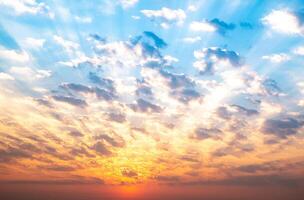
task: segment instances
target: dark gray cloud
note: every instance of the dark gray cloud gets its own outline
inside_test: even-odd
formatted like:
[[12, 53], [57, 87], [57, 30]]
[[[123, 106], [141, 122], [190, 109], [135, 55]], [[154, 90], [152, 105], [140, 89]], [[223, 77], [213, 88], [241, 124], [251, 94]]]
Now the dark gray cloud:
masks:
[[237, 109], [239, 113], [243, 114], [247, 116], [257, 115], [259, 113], [258, 111], [253, 109], [249, 109], [239, 105], [233, 104], [235, 105], [230, 105], [233, 107]]
[[31, 158], [31, 154], [29, 152], [22, 150], [19, 148], [7, 147], [9, 148], [4, 149], [0, 149], [0, 163], [4, 163], [12, 161], [17, 159], [30, 158]]
[[91, 87], [80, 84], [70, 83], [65, 83], [60, 86], [60, 87], [65, 89], [68, 90], [69, 90], [82, 93], [93, 93], [98, 97], [96, 98], [102, 99], [108, 101], [114, 100], [116, 97], [116, 95], [111, 91], [106, 90], [102, 88], [95, 87]]
[[162, 108], [161, 107], [154, 104], [145, 100], [140, 98], [141, 99], [138, 99], [136, 104], [132, 104], [130, 105], [131, 109], [132, 109], [137, 112], [156, 112], [158, 113], [162, 111]]
[[36, 98], [38, 99], [33, 99], [40, 105], [41, 105], [51, 108], [53, 108], [53, 106], [51, 102], [45, 99], [44, 99]]
[[250, 173], [263, 172], [267, 172], [271, 170], [275, 170], [276, 168], [275, 169], [272, 165], [268, 164], [253, 164], [249, 165], [244, 165], [237, 168], [235, 169], [242, 172]]
[[163, 182], [176, 182], [180, 181], [180, 177], [178, 176], [157, 176], [154, 178], [158, 181]]
[[222, 131], [218, 129], [214, 128], [210, 129], [204, 128], [198, 128], [195, 130], [195, 134], [192, 138], [199, 140], [210, 139], [208, 138], [217, 139], [215, 140], [221, 139], [220, 134], [221, 136]]
[[92, 147], [92, 149], [96, 151], [99, 155], [105, 156], [109, 156], [112, 155], [112, 152], [109, 150], [107, 148], [104, 144], [103, 142], [99, 141], [95, 143]]
[[91, 82], [96, 84], [100, 87], [109, 91], [115, 92], [114, 81], [110, 79], [104, 78], [99, 77], [96, 73], [90, 72], [89, 74], [89, 78]]
[[87, 149], [83, 147], [75, 147], [70, 150], [70, 154], [72, 154], [74, 156], [91, 157], [95, 157], [93, 154], [89, 153]]
[[199, 72], [203, 75], [208, 74], [214, 74], [215, 71], [214, 66], [215, 62], [214, 61], [214, 57], [218, 58], [216, 59], [227, 60], [232, 66], [237, 67], [241, 66], [243, 64], [243, 60], [239, 55], [239, 54], [234, 51], [233, 51], [218, 47], [209, 47], [211, 48], [206, 48], [202, 50], [204, 54], [203, 60], [206, 65], [205, 69]]
[[86, 100], [85, 102], [84, 100], [69, 96], [65, 96], [55, 95], [51, 97], [53, 98], [53, 99], [57, 101], [63, 102], [76, 106], [83, 107], [87, 106]]
[[73, 130], [69, 132], [70, 135], [76, 137], [80, 137], [85, 136], [79, 131], [77, 130]]
[[201, 94], [196, 90], [195, 86], [196, 86], [195, 82], [190, 79], [189, 77], [184, 74], [177, 74], [161, 69], [160, 72], [161, 75], [168, 81], [170, 89], [171, 88], [172, 89], [171, 94], [171, 95], [175, 97], [180, 101], [184, 103], [186, 103], [190, 101], [191, 100], [201, 97]]
[[136, 178], [138, 175], [135, 171], [127, 169], [123, 170], [122, 170], [121, 174], [124, 176], [132, 178]]
[[263, 128], [262, 126], [262, 131], [267, 134], [272, 134], [280, 138], [286, 138], [289, 136], [297, 134], [298, 130], [302, 127], [303, 127], [304, 123], [303, 121], [300, 121], [291, 117], [280, 117], [278, 118], [268, 119], [264, 121]]
[[209, 23], [210, 23], [217, 28], [217, 32], [222, 35], [225, 36], [227, 32], [235, 29], [236, 27], [236, 25], [232, 23], [227, 23], [217, 18], [215, 18], [209, 21]]
[[282, 93], [282, 92], [281, 88], [280, 88], [275, 80], [271, 79], [268, 79], [264, 80], [263, 84], [265, 91], [266, 89], [267, 94], [274, 96], [277, 96]]
[[111, 137], [110, 136], [105, 134], [103, 134], [93, 137], [98, 140], [103, 140], [111, 145], [111, 146], [116, 147], [123, 147], [125, 145], [125, 141], [120, 137], [116, 136], [116, 138], [115, 139]]
[[57, 165], [53, 164], [55, 165], [40, 166], [39, 167], [39, 168], [50, 171], [55, 171], [66, 172], [73, 171], [77, 168], [75, 168], [71, 166], [61, 165]]
[[107, 114], [109, 120], [114, 121], [120, 123], [122, 123], [126, 121], [126, 116], [122, 113], [116, 112], [112, 112]]

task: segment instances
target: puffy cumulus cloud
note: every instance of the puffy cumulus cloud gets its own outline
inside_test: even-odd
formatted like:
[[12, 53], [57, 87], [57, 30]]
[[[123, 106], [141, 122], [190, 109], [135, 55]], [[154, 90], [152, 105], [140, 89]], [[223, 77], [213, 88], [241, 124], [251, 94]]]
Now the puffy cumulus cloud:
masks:
[[0, 80], [15, 80], [15, 78], [8, 74], [3, 72], [0, 72]]
[[9, 62], [18, 63], [26, 63], [30, 61], [30, 56], [27, 52], [20, 50], [12, 50], [0, 48], [0, 58]]
[[183, 24], [185, 19], [186, 19], [186, 13], [181, 9], [174, 10], [169, 8], [163, 7], [159, 10], [141, 10], [141, 13], [147, 17], [152, 19], [153, 20], [159, 20], [160, 22], [160, 26], [163, 28], [169, 28], [171, 24], [183, 25], [181, 24]]
[[268, 60], [273, 63], [280, 63], [290, 60], [290, 56], [286, 55], [288, 54], [280, 53], [282, 54], [274, 54], [262, 56], [262, 59]]
[[298, 15], [302, 13], [292, 12], [288, 10], [272, 10], [269, 14], [262, 18], [262, 23], [267, 26], [268, 26], [274, 31], [285, 34], [296, 34], [303, 35], [304, 31], [302, 24], [302, 18]]
[[33, 69], [29, 67], [11, 67], [9, 71], [17, 76], [21, 79], [31, 79], [29, 80], [41, 79], [50, 77], [52, 74], [53, 73], [49, 70], [35, 69]]
[[238, 53], [225, 49], [224, 49], [217, 47], [212, 47], [210, 48], [203, 48], [202, 50], [198, 50], [194, 51], [194, 57], [198, 60], [193, 63], [193, 66], [199, 70], [202, 74], [207, 73], [212, 73], [217, 70], [218, 67], [219, 69], [219, 64], [216, 64], [222, 62], [222, 66], [228, 65], [223, 62], [229, 63], [232, 66], [237, 67], [242, 65], [242, 60]]
[[193, 21], [189, 26], [189, 27], [192, 31], [201, 32], [217, 32], [220, 34], [224, 36], [228, 30], [229, 31], [230, 31], [235, 29], [236, 25], [232, 23], [227, 23], [217, 18], [215, 18], [211, 20], [197, 21]]
[[40, 14], [45, 15], [51, 18], [54, 18], [54, 13], [51, 12], [49, 6], [46, 4], [42, 2], [38, 2], [35, 0], [10, 0], [12, 1], [1, 0], [0, 2], [0, 6], [6, 7], [12, 9], [16, 15], [29, 14], [36, 15]]

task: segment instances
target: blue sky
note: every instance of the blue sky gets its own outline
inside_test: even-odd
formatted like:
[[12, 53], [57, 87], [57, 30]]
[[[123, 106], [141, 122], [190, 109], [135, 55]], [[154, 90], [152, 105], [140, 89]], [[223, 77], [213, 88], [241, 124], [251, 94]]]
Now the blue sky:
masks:
[[[65, 178], [80, 176], [86, 181], [97, 178], [108, 184], [154, 182], [169, 182], [188, 183], [199, 182], [207, 170], [210, 179], [218, 181], [228, 179], [233, 171], [238, 178], [252, 173], [257, 176], [280, 175], [280, 169], [286, 170], [284, 176], [294, 180], [303, 164], [304, 92], [304, 5], [302, 0], [277, 1], [205, 0], [200, 1], [182, 0], [124, 0], [76, 1], [0, 0], [0, 98], [1, 118], [0, 135], [4, 143], [0, 143], [0, 165], [5, 167], [7, 173], [0, 178], [13, 181], [17, 177], [40, 179]], [[19, 138], [29, 147], [23, 150], [18, 140], [13, 138]], [[29, 162], [31, 166], [29, 171], [22, 170], [22, 165]], [[34, 174], [39, 168], [51, 173]], [[40, 155], [46, 155], [50, 161], [41, 160]], [[257, 170], [243, 170], [252, 167], [253, 161]], [[296, 163], [292, 169], [287, 169], [290, 162]], [[44, 150], [34, 149], [41, 144]], [[28, 140], [33, 136], [42, 140]], [[154, 170], [159, 165], [164, 171]], [[21, 169], [18, 173], [13, 172], [15, 168]], [[176, 159], [183, 164], [177, 166]]]

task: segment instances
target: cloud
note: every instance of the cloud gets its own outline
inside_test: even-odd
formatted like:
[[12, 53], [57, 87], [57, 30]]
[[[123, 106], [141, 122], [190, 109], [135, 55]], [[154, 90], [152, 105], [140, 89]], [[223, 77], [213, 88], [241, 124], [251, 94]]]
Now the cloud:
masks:
[[236, 25], [232, 23], [227, 23], [217, 18], [215, 18], [209, 21], [209, 23], [213, 25], [215, 27], [216, 27], [217, 32], [222, 35], [225, 35], [227, 31], [230, 31], [235, 29]]
[[218, 129], [214, 128], [209, 129], [205, 128], [197, 128], [195, 131], [195, 135], [191, 138], [199, 140], [203, 140], [211, 138], [216, 140], [221, 139], [220, 134], [221, 136], [222, 131]]
[[38, 167], [44, 170], [52, 171], [67, 172], [73, 171], [77, 168], [71, 167], [73, 166], [59, 165], [54, 165], [50, 164], [52, 165], [42, 166]]
[[52, 74], [53, 73], [49, 70], [33, 69], [29, 67], [11, 67], [9, 71], [14, 74], [18, 75], [20, 78], [35, 79], [42, 79], [50, 77]]
[[300, 46], [296, 48], [295, 48], [293, 52], [293, 53], [297, 55], [304, 56], [304, 46]]
[[82, 137], [85, 135], [81, 133], [81, 132], [77, 130], [73, 130], [69, 132], [70, 135], [74, 137]]
[[215, 18], [211, 20], [197, 21], [195, 21], [191, 22], [190, 27], [189, 25], [190, 30], [197, 32], [217, 32], [222, 35], [224, 36], [228, 30], [229, 31], [230, 31], [235, 29], [236, 25], [232, 23], [227, 23], [217, 18]]
[[8, 74], [3, 72], [0, 72], [0, 80], [12, 80], [10, 81], [15, 80], [15, 78]]
[[51, 97], [53, 98], [53, 99], [60, 102], [64, 102], [75, 106], [83, 107], [87, 106], [87, 105], [86, 101], [82, 100], [83, 99], [79, 99], [69, 96], [63, 96], [55, 95]]
[[95, 94], [97, 98], [102, 99], [106, 101], [110, 101], [115, 99], [116, 97], [116, 96], [112, 91], [108, 91], [104, 89], [96, 87], [84, 86], [86, 85], [71, 83], [64, 83], [59, 86], [59, 87], [67, 90], [74, 91], [78, 93], [91, 93]]
[[263, 59], [267, 60], [273, 63], [282, 63], [287, 61], [291, 59], [290, 56], [286, 55], [288, 54], [281, 53], [279, 54], [275, 54], [262, 56], [262, 60]]
[[120, 137], [116, 134], [110, 134], [113, 136], [111, 136], [104, 134], [100, 134], [102, 135], [98, 135], [94, 137], [97, 140], [102, 140], [107, 143], [114, 147], [123, 147], [125, 146], [125, 142], [122, 137]]
[[207, 21], [203, 21], [199, 22], [200, 21], [193, 21], [195, 22], [191, 22], [190, 27], [189, 25], [190, 30], [198, 32], [215, 32], [217, 29], [214, 25]]
[[134, 111], [139, 112], [154, 112], [158, 113], [162, 111], [162, 108], [159, 106], [145, 100], [140, 98], [136, 102], [136, 104], [131, 104], [130, 106]]
[[140, 0], [118, 0], [119, 4], [121, 4], [123, 8], [128, 8], [133, 6]]
[[187, 37], [183, 38], [183, 41], [186, 43], [191, 43], [189, 44], [195, 43], [199, 41], [201, 41], [201, 37], [197, 36], [195, 37]]
[[121, 172], [123, 176], [124, 176], [132, 178], [136, 178], [138, 175], [136, 172], [131, 170], [126, 169]]
[[186, 19], [186, 13], [181, 9], [174, 10], [169, 8], [163, 7], [159, 10], [141, 10], [141, 13], [147, 17], [152, 19], [153, 20], [159, 20], [163, 28], [169, 28], [171, 24], [183, 25], [181, 24], [183, 24], [185, 19]]
[[76, 16], [74, 17], [77, 22], [87, 24], [92, 23], [92, 18], [87, 16]]
[[40, 39], [29, 37], [25, 39], [24, 43], [26, 48], [30, 48], [35, 49], [42, 48], [46, 40], [44, 39]]
[[91, 149], [95, 150], [98, 154], [104, 156], [108, 156], [112, 155], [112, 152], [106, 148], [106, 146], [101, 142], [99, 141], [95, 143], [91, 148]]
[[304, 28], [302, 25], [301, 19], [294, 13], [287, 10], [272, 10], [269, 14], [262, 18], [262, 23], [267, 26], [271, 28], [272, 30], [280, 33], [292, 35], [290, 34], [296, 34], [303, 35], [304, 33]]
[[109, 113], [107, 114], [109, 118], [109, 120], [114, 121], [120, 123], [122, 123], [126, 121], [126, 116], [122, 113], [110, 112], [112, 113]]
[[175, 182], [173, 183], [178, 182], [180, 181], [180, 177], [178, 176], [157, 176], [156, 175], [155, 180], [162, 182]]
[[54, 18], [54, 13], [50, 12], [50, 10], [49, 6], [42, 2], [38, 2], [35, 0], [12, 0], [8, 1], [4, 0], [0, 0], [0, 6], [3, 6], [11, 9], [15, 12], [13, 13], [17, 15], [29, 14], [36, 15], [40, 14], [45, 15], [51, 18]]
[[17, 63], [25, 63], [31, 60], [29, 54], [24, 51], [15, 50], [1, 49], [0, 47], [0, 58], [6, 60]]
[[157, 48], [163, 48], [167, 46], [166, 42], [162, 39], [152, 32], [148, 31], [144, 31], [143, 34], [145, 36], [148, 38], [152, 39], [152, 40], [154, 44]]
[[271, 134], [283, 139], [296, 134], [300, 128], [304, 126], [304, 122], [293, 118], [291, 117], [281, 117], [277, 118], [273, 118], [265, 120], [262, 127], [262, 131], [267, 134]]
[[213, 74], [220, 66], [224, 67], [226, 64], [225, 63], [219, 64], [219, 62], [228, 62], [231, 66], [236, 67], [238, 67], [242, 65], [242, 60], [238, 53], [225, 49], [217, 47], [211, 47], [209, 48], [203, 48], [202, 50], [198, 50], [194, 51], [194, 57], [198, 60], [193, 63], [193, 66], [199, 70], [201, 74]]
[[0, 163], [6, 163], [12, 161], [16, 159], [29, 158], [31, 157], [31, 154], [18, 148], [9, 147], [5, 149], [0, 149]]

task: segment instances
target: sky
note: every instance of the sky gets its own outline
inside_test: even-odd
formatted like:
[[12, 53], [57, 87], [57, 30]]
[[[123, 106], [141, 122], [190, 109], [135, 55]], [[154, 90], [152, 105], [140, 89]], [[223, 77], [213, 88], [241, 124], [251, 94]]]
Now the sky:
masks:
[[211, 199], [215, 200], [238, 199], [303, 199], [304, 174], [304, 2], [300, 0], [265, 1], [261, 0], [96, 0], [89, 1], [81, 0], [0, 0], [0, 198], [15, 200], [20, 199], [138, 199], [142, 200], [175, 199]]

